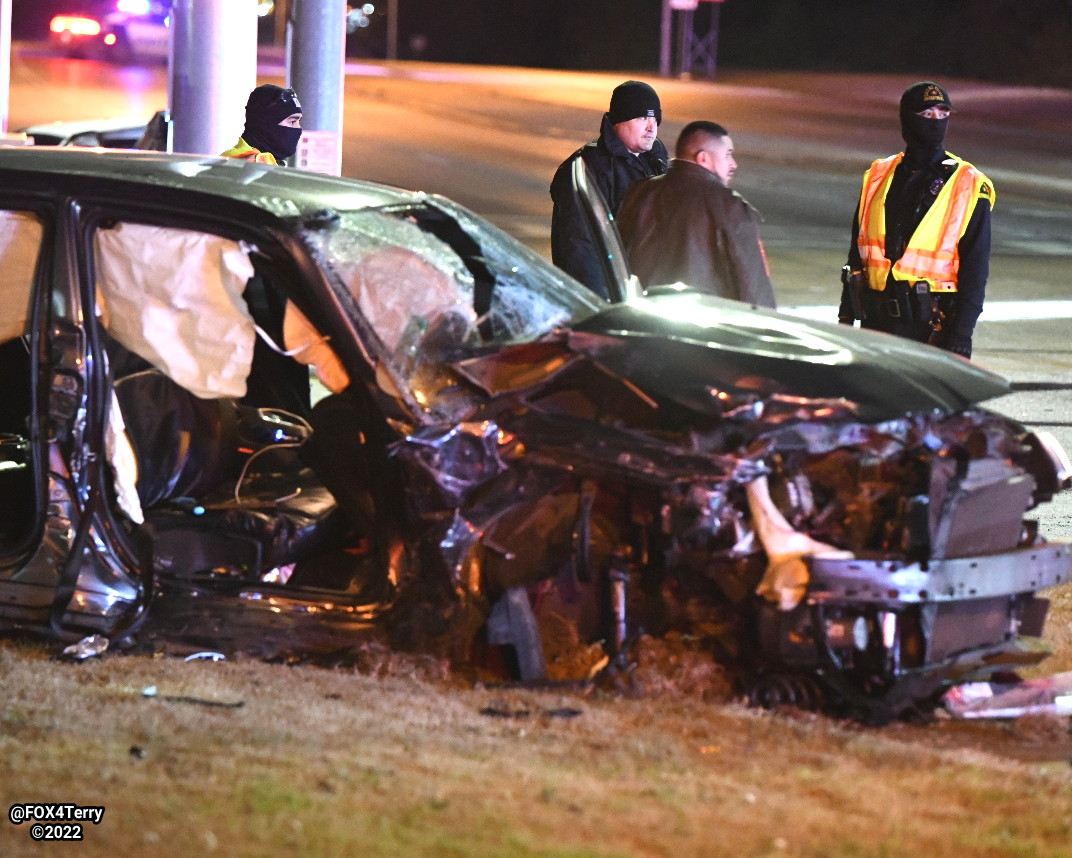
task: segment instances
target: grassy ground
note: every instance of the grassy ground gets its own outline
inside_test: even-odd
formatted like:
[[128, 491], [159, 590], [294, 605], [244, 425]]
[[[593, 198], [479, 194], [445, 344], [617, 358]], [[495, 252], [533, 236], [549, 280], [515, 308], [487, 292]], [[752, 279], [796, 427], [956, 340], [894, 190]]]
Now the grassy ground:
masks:
[[[242, 661], [206, 662], [147, 656], [107, 656], [75, 664], [54, 659], [57, 650], [8, 640], [0, 645], [4, 705], [0, 733], [0, 794], [4, 808], [16, 802], [66, 802], [106, 808], [100, 825], [85, 824], [78, 855], [377, 856], [744, 856], [1066, 858], [1072, 837], [1072, 742], [1067, 718], [1036, 716], [997, 724], [942, 720], [926, 726], [897, 725], [876, 729], [800, 713], [773, 714], [665, 690], [658, 698], [638, 700], [590, 692], [541, 692], [463, 687], [428, 662], [394, 660], [373, 673]], [[1043, 672], [1072, 669], [1072, 586], [1055, 590], [1051, 620], [1061, 649]], [[64, 845], [32, 842], [28, 825], [0, 821], [0, 855], [62, 854]]]

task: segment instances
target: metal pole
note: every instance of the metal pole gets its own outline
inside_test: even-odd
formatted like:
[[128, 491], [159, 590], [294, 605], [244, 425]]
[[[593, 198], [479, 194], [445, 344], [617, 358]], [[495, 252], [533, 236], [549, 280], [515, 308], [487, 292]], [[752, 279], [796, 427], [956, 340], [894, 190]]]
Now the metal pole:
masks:
[[256, 83], [257, 57], [257, 0], [175, 0], [172, 13], [169, 89], [169, 105], [174, 126], [174, 151], [187, 153], [218, 154], [234, 145], [243, 130], [245, 102]]
[[398, 53], [398, 0], [389, 0], [388, 4], [387, 19], [387, 34], [386, 59], [391, 60], [397, 59]]
[[661, 22], [660, 57], [660, 76], [665, 78], [671, 76], [672, 54], [672, 17], [673, 13], [670, 4], [670, 0], [663, 0]]
[[691, 47], [693, 32], [692, 28], [693, 20], [693, 10], [680, 10], [678, 19], [679, 27], [679, 62], [678, 75], [683, 76], [690, 74], [694, 59]]
[[[297, 93], [303, 112], [302, 126], [307, 132], [303, 139], [304, 149], [300, 150], [297, 165], [337, 175], [341, 173], [341, 144], [345, 63], [345, 38], [346, 0], [293, 0], [292, 28], [287, 41], [287, 61], [288, 83]], [[303, 163], [303, 152], [317, 163]]]
[[274, 38], [273, 43], [278, 46], [285, 45], [287, 29], [290, 12], [289, 8], [290, 4], [290, 0], [278, 0], [275, 4], [274, 23]]
[[709, 38], [708, 71], [708, 77], [712, 80], [716, 79], [717, 68], [720, 16], [722, 6], [722, 2], [712, 2], [711, 8], [710, 22], [708, 40]]
[[0, 0], [0, 134], [6, 134], [8, 130], [10, 78], [11, 43], [11, 16], [13, 0]]

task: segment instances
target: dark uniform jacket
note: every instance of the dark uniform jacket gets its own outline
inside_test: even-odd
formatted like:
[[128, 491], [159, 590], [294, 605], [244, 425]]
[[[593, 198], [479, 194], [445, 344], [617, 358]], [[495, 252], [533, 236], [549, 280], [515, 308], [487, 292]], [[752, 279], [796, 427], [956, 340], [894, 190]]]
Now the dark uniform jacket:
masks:
[[635, 185], [627, 195], [618, 216], [618, 225], [631, 269], [645, 287], [680, 282], [700, 291], [761, 306], [775, 307], [775, 300], [759, 232], [760, 217], [755, 209], [737, 193], [726, 186], [719, 177], [695, 162], [676, 159], [671, 161], [668, 174]]
[[583, 159], [611, 214], [616, 216], [627, 191], [637, 181], [666, 173], [668, 154], [663, 142], [657, 140], [649, 152], [633, 155], [622, 143], [605, 113], [602, 121], [600, 138], [581, 147], [559, 166], [551, 183], [550, 192], [554, 204], [551, 229], [552, 262], [604, 298], [609, 297], [609, 289], [601, 262], [601, 252], [593, 239], [572, 182], [572, 164], [578, 157]]

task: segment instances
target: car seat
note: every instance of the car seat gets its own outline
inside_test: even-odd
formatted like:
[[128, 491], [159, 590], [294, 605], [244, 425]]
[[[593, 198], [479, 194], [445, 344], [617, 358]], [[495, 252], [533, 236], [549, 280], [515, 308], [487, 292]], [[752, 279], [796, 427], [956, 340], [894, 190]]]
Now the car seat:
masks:
[[254, 581], [276, 568], [291, 564], [341, 537], [345, 529], [333, 496], [295, 454], [308, 431], [306, 425], [265, 409], [244, 408], [231, 398], [202, 399], [187, 391], [155, 367], [115, 380], [114, 388], [138, 467], [137, 488], [146, 521], [152, 528], [156, 574], [184, 577], [219, 574]]

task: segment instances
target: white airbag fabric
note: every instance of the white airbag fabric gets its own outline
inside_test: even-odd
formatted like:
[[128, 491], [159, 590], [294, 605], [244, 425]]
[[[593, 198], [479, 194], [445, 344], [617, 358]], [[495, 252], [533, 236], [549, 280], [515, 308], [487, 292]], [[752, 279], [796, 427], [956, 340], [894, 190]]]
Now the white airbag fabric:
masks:
[[0, 343], [28, 333], [29, 327], [30, 299], [36, 262], [41, 242], [42, 231], [41, 224], [34, 216], [21, 212], [0, 210], [0, 293], [6, 297], [0, 304]]
[[241, 296], [254, 270], [246, 250], [237, 242], [194, 231], [137, 224], [123, 223], [96, 233], [96, 258], [99, 308], [105, 328], [121, 344], [164, 371], [172, 380], [201, 398], [244, 397], [256, 338], [254, 322]]

